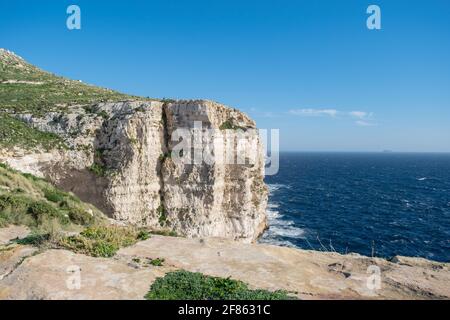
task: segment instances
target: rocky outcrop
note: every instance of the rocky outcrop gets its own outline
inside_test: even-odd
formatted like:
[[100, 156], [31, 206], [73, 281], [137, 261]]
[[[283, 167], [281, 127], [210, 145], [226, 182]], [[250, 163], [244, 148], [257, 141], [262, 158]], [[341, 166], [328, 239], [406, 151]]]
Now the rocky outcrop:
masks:
[[[128, 223], [158, 228], [170, 229], [189, 237], [205, 237], [212, 236], [225, 237], [249, 242], [255, 240], [266, 227], [265, 209], [267, 201], [267, 191], [263, 181], [264, 162], [261, 144], [253, 121], [237, 110], [212, 102], [203, 100], [170, 102], [152, 101], [128, 101], [116, 103], [102, 103], [92, 106], [72, 106], [65, 112], [50, 112], [42, 116], [19, 114], [14, 115], [40, 131], [56, 133], [65, 140], [68, 148], [44, 152], [29, 153], [20, 149], [0, 151], [0, 161], [6, 162], [15, 169], [47, 178], [58, 186], [79, 196], [83, 201], [91, 203], [116, 220]], [[178, 161], [172, 157], [172, 151], [179, 145], [178, 136], [181, 130], [193, 130], [205, 133], [214, 128], [214, 133], [208, 138], [200, 137], [200, 142], [192, 139], [192, 161], [187, 163]], [[215, 162], [197, 161], [195, 155], [208, 152], [217, 158]], [[231, 157], [235, 160], [231, 163], [220, 161], [219, 156]], [[239, 152], [239, 146], [243, 141], [247, 146], [245, 153]], [[238, 142], [233, 135], [239, 131], [244, 137]], [[244, 162], [240, 163], [237, 157], [243, 156]], [[232, 153], [225, 146], [231, 146]], [[189, 159], [185, 153], [182, 158]]]
[[[5, 269], [5, 276], [0, 279], [0, 299], [142, 299], [155, 279], [173, 270], [181, 269], [213, 276], [228, 277], [246, 282], [253, 288], [272, 290], [284, 289], [301, 299], [450, 299], [450, 264], [433, 262], [423, 259], [398, 257], [392, 261], [351, 254], [347, 255], [303, 250], [259, 244], [246, 244], [220, 238], [196, 239], [152, 236], [152, 238], [127, 248], [121, 249], [114, 258], [94, 258], [64, 250], [50, 250], [39, 253], [33, 251], [27, 246], [9, 247], [0, 251], [0, 271]], [[163, 266], [157, 267], [138, 262], [158, 258], [165, 259]], [[74, 282], [76, 276], [79, 280], [78, 285]]]

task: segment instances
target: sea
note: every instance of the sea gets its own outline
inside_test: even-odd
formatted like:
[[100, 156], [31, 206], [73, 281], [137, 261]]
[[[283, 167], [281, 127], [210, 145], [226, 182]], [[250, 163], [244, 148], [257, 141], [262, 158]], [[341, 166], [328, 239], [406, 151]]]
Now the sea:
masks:
[[287, 153], [280, 153], [280, 168], [278, 174], [264, 178], [270, 190], [268, 209], [269, 228], [260, 239], [260, 242], [312, 250], [339, 252], [343, 254], [350, 253], [357, 253], [368, 256], [388, 258], [398, 255], [424, 258], [444, 262], [450, 262], [450, 154], [426, 153], [393, 153], [389, 152], [371, 153]]

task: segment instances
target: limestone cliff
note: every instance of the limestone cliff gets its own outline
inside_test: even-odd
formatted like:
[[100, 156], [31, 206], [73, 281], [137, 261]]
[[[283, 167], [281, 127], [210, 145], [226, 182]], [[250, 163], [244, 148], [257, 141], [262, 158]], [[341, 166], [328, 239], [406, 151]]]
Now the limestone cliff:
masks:
[[[0, 160], [19, 170], [47, 178], [58, 186], [77, 195], [83, 200], [95, 205], [109, 216], [119, 221], [157, 228], [168, 228], [188, 237], [207, 236], [217, 236], [253, 242], [266, 228], [265, 208], [267, 201], [267, 192], [263, 180], [263, 168], [264, 164], [261, 145], [254, 122], [241, 112], [210, 101], [126, 101], [113, 103], [101, 103], [90, 106], [72, 106], [68, 112], [51, 111], [43, 115], [24, 113], [14, 115], [38, 131], [51, 132], [63, 138], [67, 148], [42, 152], [26, 152], [22, 149], [2, 150]], [[177, 143], [172, 140], [172, 133], [178, 129], [193, 129], [195, 123], [201, 123], [203, 130], [215, 129], [215, 139], [226, 140], [231, 130], [221, 130], [222, 124], [230, 122], [245, 131], [255, 163], [240, 164], [208, 163], [203, 162], [192, 164], [176, 163], [170, 156], [173, 148]], [[214, 153], [215, 144], [208, 144]]]
[[[73, 192], [83, 200], [93, 204], [111, 217], [121, 222], [173, 230], [182, 235], [191, 237], [202, 236], [219, 236], [246, 241], [254, 241], [266, 227], [265, 209], [267, 201], [267, 191], [263, 181], [264, 164], [260, 140], [253, 121], [237, 110], [209, 101], [175, 101], [135, 97], [56, 76], [35, 67], [10, 51], [0, 49], [0, 160], [21, 171], [44, 177], [63, 189]], [[174, 161], [171, 156], [173, 148], [178, 145], [171, 137], [178, 130], [195, 129], [196, 123], [200, 123], [204, 132], [214, 128], [213, 141], [202, 140], [200, 146], [193, 144], [192, 153], [207, 151], [215, 155], [221, 154], [223, 150], [217, 141], [236, 146], [241, 142], [230, 141], [230, 131], [245, 132], [244, 141], [250, 146], [245, 156], [254, 160], [239, 164], [217, 162], [209, 163], [204, 161], [184, 164]]]

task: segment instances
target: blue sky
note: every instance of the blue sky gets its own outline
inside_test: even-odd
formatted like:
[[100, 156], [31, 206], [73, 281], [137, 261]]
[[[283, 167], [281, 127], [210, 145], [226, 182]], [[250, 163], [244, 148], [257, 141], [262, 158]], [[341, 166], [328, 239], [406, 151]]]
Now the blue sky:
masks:
[[[243, 110], [255, 119], [260, 128], [280, 128], [281, 150], [378, 151], [386, 149], [398, 151], [450, 151], [450, 0], [423, 1], [383, 0], [237, 1], [198, 1], [164, 0], [158, 1], [28, 0], [0, 1], [0, 46], [15, 52], [43, 69], [65, 76], [128, 93], [151, 97], [198, 98], [212, 99]], [[79, 5], [82, 12], [82, 30], [69, 31], [66, 27], [66, 7], [71, 4]], [[366, 8], [371, 4], [379, 5], [382, 11], [382, 30], [376, 31], [366, 29]]]

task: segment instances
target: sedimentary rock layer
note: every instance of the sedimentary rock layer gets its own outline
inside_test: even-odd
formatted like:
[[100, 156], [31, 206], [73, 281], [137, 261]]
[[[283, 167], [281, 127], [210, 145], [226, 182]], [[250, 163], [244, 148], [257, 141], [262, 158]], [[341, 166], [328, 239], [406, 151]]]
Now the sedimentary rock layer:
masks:
[[[46, 178], [67, 191], [73, 192], [86, 202], [92, 203], [116, 221], [158, 228], [170, 229], [188, 237], [211, 236], [225, 237], [249, 242], [255, 240], [266, 227], [266, 215], [267, 191], [263, 181], [264, 160], [261, 143], [253, 121], [237, 110], [209, 101], [130, 101], [115, 103], [102, 103], [91, 106], [72, 106], [65, 112], [50, 112], [42, 116], [27, 114], [15, 114], [17, 118], [42, 131], [55, 133], [63, 138], [68, 148], [46, 152], [28, 152], [20, 149], [0, 151], [0, 161], [6, 162], [16, 169]], [[192, 158], [188, 163], [177, 161], [172, 156], [172, 152], [180, 142], [176, 139], [183, 130], [194, 132], [197, 128], [202, 136], [198, 145], [193, 139], [190, 147]], [[195, 155], [207, 153], [216, 156], [215, 161], [197, 161]], [[243, 141], [246, 146], [244, 152], [238, 152], [238, 145]], [[234, 137], [234, 133], [244, 134], [240, 143]], [[237, 154], [231, 154], [225, 146], [231, 145]], [[243, 155], [241, 164], [237, 158]], [[232, 162], [223, 161], [231, 157]]]

